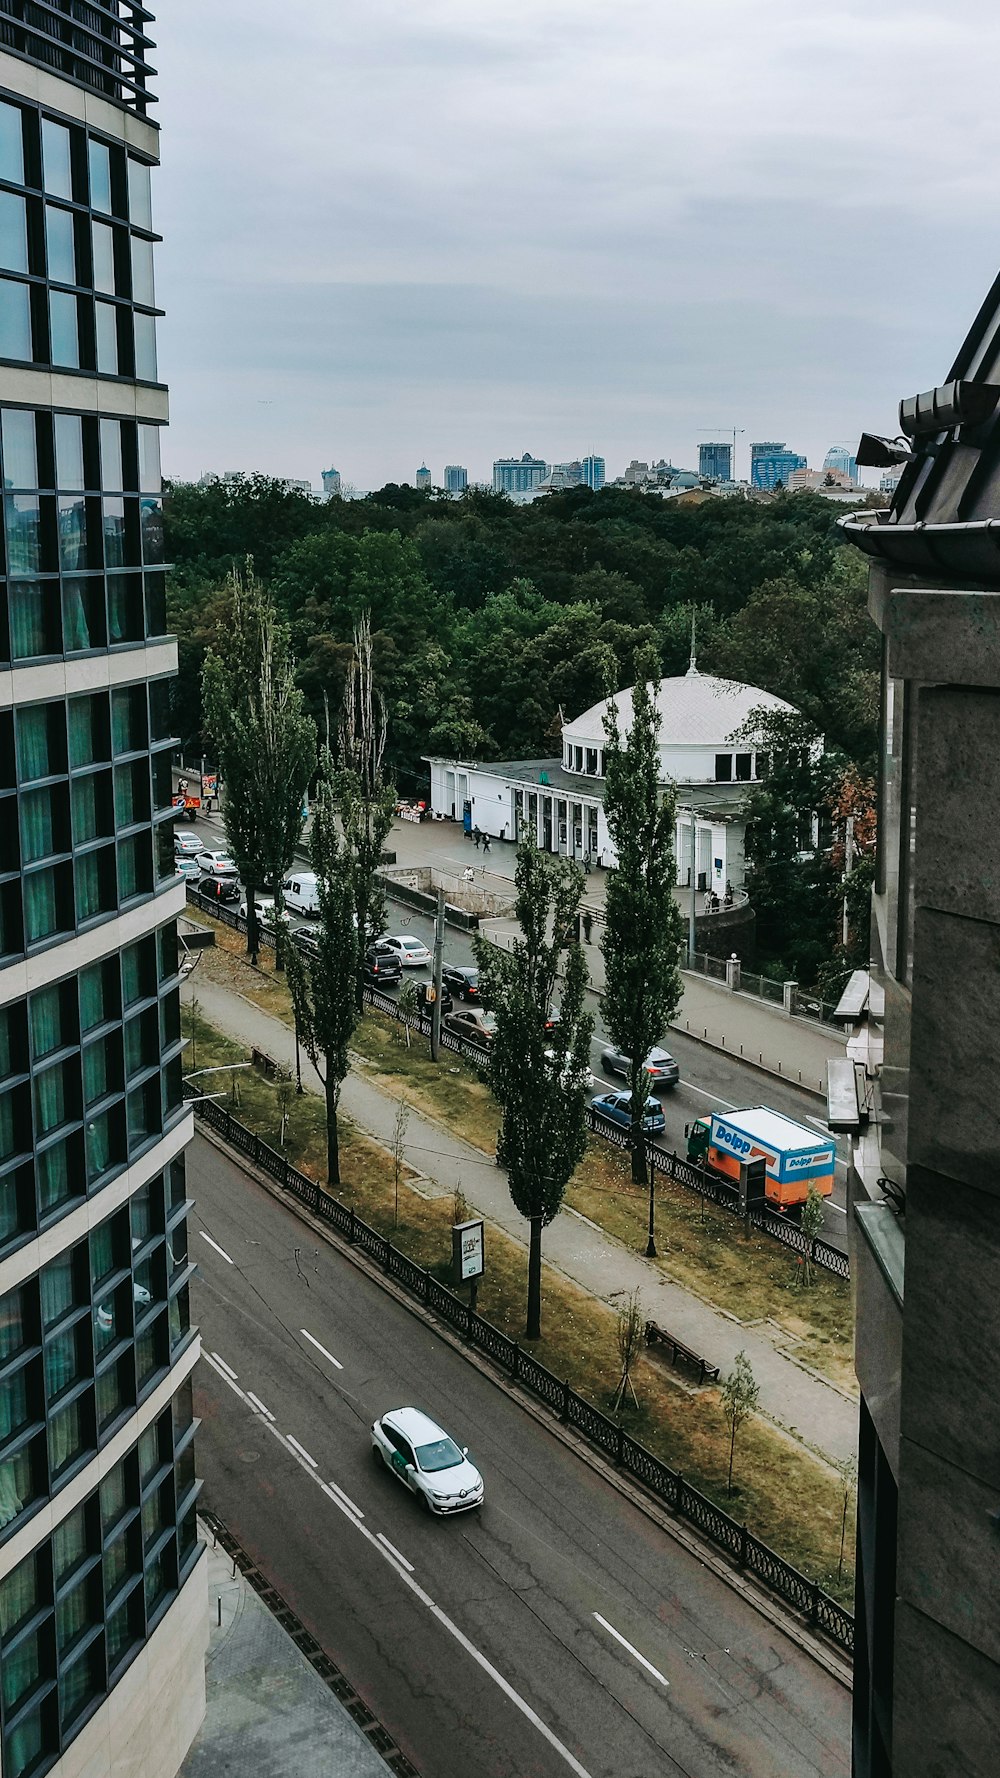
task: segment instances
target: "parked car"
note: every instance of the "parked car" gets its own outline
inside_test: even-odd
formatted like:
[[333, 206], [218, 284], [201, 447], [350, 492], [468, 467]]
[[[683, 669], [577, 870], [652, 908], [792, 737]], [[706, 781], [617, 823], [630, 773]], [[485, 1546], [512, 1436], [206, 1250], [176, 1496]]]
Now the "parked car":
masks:
[[[654, 1093], [677, 1086], [679, 1079], [679, 1065], [670, 1053], [660, 1047], [654, 1047], [647, 1056], [644, 1064], [647, 1074], [650, 1090]], [[615, 1047], [608, 1045], [602, 1052], [602, 1066], [606, 1073], [628, 1079], [632, 1062], [630, 1057]]]
[[484, 1496], [483, 1477], [469, 1458], [467, 1447], [459, 1448], [447, 1432], [418, 1409], [405, 1407], [392, 1410], [375, 1420], [370, 1432], [374, 1458], [401, 1481], [432, 1514], [445, 1515], [481, 1507]]
[[[607, 1092], [591, 1099], [592, 1108], [605, 1117], [627, 1128], [631, 1128], [631, 1092]], [[645, 1113], [643, 1119], [643, 1130], [648, 1134], [659, 1134], [664, 1131], [666, 1121], [662, 1109], [654, 1098], [648, 1097], [645, 1103]]]
[[227, 905], [239, 900], [240, 891], [237, 879], [228, 877], [207, 876], [201, 878], [195, 885], [198, 894]]
[[460, 1000], [479, 1002], [481, 998], [479, 986], [479, 970], [474, 966], [457, 966], [446, 962], [442, 969], [442, 981]]
[[397, 952], [390, 946], [378, 941], [366, 950], [363, 965], [363, 978], [368, 984], [381, 989], [397, 986], [402, 977], [402, 965]]
[[195, 833], [174, 831], [173, 840], [175, 857], [196, 858], [203, 850], [202, 838]]
[[175, 873], [184, 879], [194, 881], [200, 877], [200, 870], [196, 859], [192, 857], [175, 856]]
[[385, 935], [380, 942], [392, 948], [398, 956], [402, 967], [422, 967], [430, 964], [432, 960], [430, 951], [419, 939], [411, 935]]
[[551, 1049], [546, 1049], [545, 1054], [547, 1060], [559, 1069], [559, 1076], [563, 1086], [579, 1085], [589, 1090], [594, 1086], [594, 1078], [591, 1068], [585, 1067], [574, 1079], [570, 1055]]
[[219, 850], [200, 850], [197, 855], [197, 862], [204, 876], [238, 878], [237, 865], [227, 852]]
[[[265, 895], [254, 895], [254, 905], [258, 920], [262, 924], [273, 927], [275, 918], [275, 902], [273, 897]], [[244, 891], [238, 910], [243, 919], [248, 919], [248, 899]]]
[[282, 886], [282, 895], [285, 908], [290, 913], [311, 916], [319, 913], [319, 892], [317, 875], [310, 872], [298, 872], [289, 876]]
[[492, 1043], [496, 1028], [496, 1016], [479, 1008], [469, 1008], [461, 1011], [452, 1012], [446, 1015], [443, 1022], [453, 1034], [486, 1048]]
[[303, 956], [313, 961], [320, 956], [320, 944], [315, 935], [303, 927], [292, 932], [292, 941]]
[[[417, 992], [418, 1008], [421, 1015], [431, 1015], [433, 1008], [433, 1000], [427, 999], [432, 990], [432, 983], [421, 981], [417, 984]], [[454, 1000], [448, 988], [442, 985], [441, 994], [441, 1006], [442, 1018], [453, 1010]]]

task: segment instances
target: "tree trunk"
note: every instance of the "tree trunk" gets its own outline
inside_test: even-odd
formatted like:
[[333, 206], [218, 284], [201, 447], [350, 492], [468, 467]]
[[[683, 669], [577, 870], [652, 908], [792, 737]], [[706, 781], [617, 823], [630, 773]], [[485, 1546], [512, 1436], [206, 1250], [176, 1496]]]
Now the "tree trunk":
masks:
[[729, 1466], [727, 1492], [731, 1496], [733, 1491], [732, 1482], [736, 1428], [736, 1421], [734, 1416], [731, 1431], [731, 1442], [729, 1460]]
[[643, 1125], [647, 1087], [645, 1069], [633, 1066], [631, 1073], [631, 1126], [630, 1131], [631, 1173], [633, 1185], [648, 1186], [647, 1158]]
[[327, 1144], [328, 1178], [330, 1185], [340, 1185], [339, 1156], [339, 1139], [337, 1106], [339, 1095], [339, 1083], [333, 1082], [328, 1075], [325, 1088]]
[[256, 911], [255, 892], [255, 886], [248, 882], [245, 886], [247, 913], [247, 953], [249, 961], [255, 966], [258, 962], [259, 940], [259, 924]]
[[541, 1294], [541, 1259], [542, 1217], [536, 1216], [529, 1219], [530, 1233], [529, 1244], [526, 1336], [527, 1340], [537, 1340], [540, 1336]]

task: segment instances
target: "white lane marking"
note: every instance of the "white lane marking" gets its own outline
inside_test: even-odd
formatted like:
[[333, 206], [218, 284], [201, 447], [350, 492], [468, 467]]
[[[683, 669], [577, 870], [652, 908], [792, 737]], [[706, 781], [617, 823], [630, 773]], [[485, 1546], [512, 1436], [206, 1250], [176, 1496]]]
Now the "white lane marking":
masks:
[[[685, 1078], [679, 1081], [679, 1086], [697, 1094], [728, 1110], [734, 1110], [738, 1109], [734, 1104], [723, 1100], [715, 1094], [711, 1092], [696, 1086], [689, 1080]], [[738, 1060], [741, 1058], [732, 1058]]]
[[337, 1504], [341, 1504], [349, 1509], [358, 1519], [363, 1520], [365, 1515], [362, 1511], [344, 1491], [336, 1483], [321, 1483], [323, 1490]]
[[271, 1412], [256, 1395], [248, 1391], [247, 1398], [252, 1405], [270, 1422], [275, 1422], [275, 1416]]
[[826, 1208], [833, 1210], [842, 1215], [847, 1216], [847, 1208], [836, 1203], [831, 1198], [825, 1199]]
[[227, 1263], [232, 1264], [234, 1263], [228, 1253], [203, 1230], [198, 1231], [201, 1236]]
[[305, 1329], [300, 1330], [303, 1337], [307, 1340], [338, 1370], [343, 1370], [343, 1365], [313, 1336]]
[[[425, 1606], [442, 1626], [486, 1673], [540, 1734], [578, 1778], [593, 1778], [586, 1769], [504, 1677], [475, 1646], [401, 1565], [397, 1556], [355, 1516], [357, 1509], [343, 1504], [317, 1474], [306, 1467], [286, 1436], [275, 1426], [265, 1423], [266, 1428], [286, 1450], [290, 1450], [305, 1474], [311, 1477], [367, 1542], [392, 1568], [403, 1583]], [[225, 1378], [233, 1393], [249, 1406], [247, 1396], [237, 1383]], [[206, 1354], [206, 1361], [216, 1367], [210, 1355]]]
[[399, 1561], [407, 1572], [412, 1574], [414, 1571], [413, 1566], [385, 1536], [380, 1531], [377, 1535], [378, 1541], [383, 1544], [388, 1551]]
[[218, 1354], [213, 1352], [211, 1356], [215, 1361], [217, 1365], [230, 1379], [234, 1380], [237, 1378], [237, 1374]]
[[650, 1662], [612, 1625], [599, 1612], [594, 1612], [594, 1617], [610, 1635], [634, 1657], [638, 1663], [665, 1687], [669, 1687], [669, 1682], [663, 1674]]
[[289, 1445], [299, 1454], [312, 1469], [318, 1469], [317, 1462], [292, 1435], [287, 1435]]

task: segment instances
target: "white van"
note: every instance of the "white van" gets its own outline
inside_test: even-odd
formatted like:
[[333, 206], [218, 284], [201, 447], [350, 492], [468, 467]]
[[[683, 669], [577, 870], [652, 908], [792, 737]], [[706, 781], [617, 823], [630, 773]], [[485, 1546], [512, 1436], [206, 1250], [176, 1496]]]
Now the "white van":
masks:
[[282, 891], [284, 906], [288, 913], [303, 915], [317, 915], [319, 910], [318, 878], [313, 872], [302, 872], [289, 877], [283, 884]]

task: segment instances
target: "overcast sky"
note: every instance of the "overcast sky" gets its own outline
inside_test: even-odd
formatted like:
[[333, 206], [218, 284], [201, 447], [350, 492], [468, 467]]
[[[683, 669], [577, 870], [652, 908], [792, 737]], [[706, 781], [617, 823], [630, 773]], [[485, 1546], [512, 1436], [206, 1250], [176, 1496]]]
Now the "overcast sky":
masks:
[[746, 474], [750, 439], [786, 440], [818, 466], [830, 442], [856, 441], [862, 427], [894, 432], [897, 400], [940, 382], [1000, 263], [998, 216], [1000, 18], [985, 0], [768, 0], [254, 0], [154, 0], [163, 163], [155, 188], [162, 369], [173, 396], [164, 468], [176, 477], [237, 468], [311, 479], [332, 464], [359, 489], [465, 463], [473, 479], [489, 479], [493, 457], [531, 452], [553, 462], [597, 451], [616, 475], [633, 456], [696, 466], [698, 440], [740, 426], [739, 467]]

